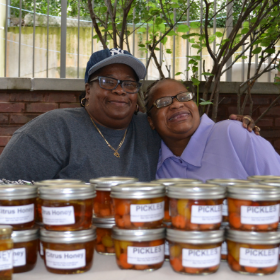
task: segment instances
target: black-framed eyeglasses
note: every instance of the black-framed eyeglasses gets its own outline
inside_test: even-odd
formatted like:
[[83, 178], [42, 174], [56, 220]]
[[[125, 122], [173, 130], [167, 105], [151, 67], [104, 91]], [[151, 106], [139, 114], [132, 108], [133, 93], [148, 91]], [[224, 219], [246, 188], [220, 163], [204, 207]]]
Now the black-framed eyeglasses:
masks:
[[147, 113], [149, 113], [153, 107], [156, 107], [158, 109], [171, 105], [173, 103], [173, 99], [175, 98], [180, 102], [185, 102], [189, 101], [193, 99], [194, 95], [192, 92], [181, 92], [174, 96], [167, 96], [157, 99], [148, 110]]
[[127, 80], [119, 80], [114, 78], [101, 76], [98, 76], [89, 81], [89, 83], [99, 80], [99, 86], [103, 89], [109, 90], [113, 90], [117, 88], [119, 84], [120, 84], [123, 90], [127, 93], [132, 93], [130, 94], [136, 93], [138, 92], [141, 86], [141, 83], [135, 81]]

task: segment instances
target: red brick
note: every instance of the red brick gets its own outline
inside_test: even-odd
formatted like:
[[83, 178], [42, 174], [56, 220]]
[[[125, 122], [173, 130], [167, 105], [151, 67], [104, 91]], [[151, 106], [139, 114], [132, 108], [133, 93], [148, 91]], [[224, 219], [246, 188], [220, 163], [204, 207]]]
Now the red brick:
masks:
[[37, 115], [14, 115], [14, 114], [10, 116], [10, 124], [24, 124], [28, 122], [37, 116], [39, 115], [35, 114]]
[[44, 97], [44, 101], [47, 102], [71, 102], [69, 103], [77, 102], [77, 97], [75, 93], [71, 93], [67, 92], [68, 93], [50, 93]]
[[4, 147], [0, 147], [0, 156], [1, 154], [4, 149]]
[[0, 146], [6, 146], [8, 142], [11, 138], [12, 137], [6, 136], [0, 136]]
[[275, 149], [280, 149], [280, 139], [274, 141], [274, 145]]
[[12, 136], [15, 131], [21, 127], [22, 126], [0, 126], [0, 135], [3, 136]]
[[58, 107], [63, 108], [76, 108], [81, 106], [80, 103], [60, 103], [60, 106]]
[[[276, 106], [272, 108], [264, 115], [267, 116], [280, 116], [280, 106]], [[260, 108], [260, 113], [262, 113], [268, 108], [266, 107], [262, 107], [264, 108]]]
[[58, 108], [58, 104], [54, 103], [29, 103], [31, 104], [27, 104], [26, 108], [26, 112], [46, 112], [51, 110], [56, 109]]
[[8, 124], [9, 122], [9, 115], [8, 114], [4, 114], [0, 113], [0, 124]]
[[275, 127], [280, 127], [280, 118], [275, 118]]
[[260, 120], [259, 120], [257, 124], [259, 127], [272, 127], [273, 125], [273, 118], [265, 118]]
[[261, 136], [265, 138], [280, 138], [280, 130], [262, 130], [261, 132]]
[[268, 105], [272, 102], [271, 99], [272, 98], [264, 97], [257, 97], [253, 95], [252, 97], [254, 106], [257, 105]]
[[7, 102], [3, 102], [1, 103], [0, 104], [0, 112], [23, 112], [25, 108], [25, 104], [23, 103], [13, 103]]
[[21, 101], [31, 102], [42, 101], [44, 97], [44, 94], [40, 92], [37, 92], [23, 91], [21, 92], [15, 92], [10, 95], [10, 101], [17, 102], [23, 102]]
[[9, 94], [6, 92], [0, 92], [0, 102], [9, 102], [10, 100], [10, 94]]

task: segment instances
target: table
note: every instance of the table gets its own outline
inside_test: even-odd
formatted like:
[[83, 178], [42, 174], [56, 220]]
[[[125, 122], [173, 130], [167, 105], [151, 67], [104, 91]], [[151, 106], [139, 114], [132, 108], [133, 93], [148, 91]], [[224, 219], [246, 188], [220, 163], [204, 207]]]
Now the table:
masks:
[[[207, 276], [192, 276], [179, 274], [173, 271], [168, 261], [164, 263], [161, 269], [152, 272], [146, 271], [122, 270], [118, 268], [115, 260], [115, 256], [106, 256], [98, 254], [95, 251], [93, 266], [88, 272], [82, 274], [68, 275], [53, 274], [47, 271], [42, 260], [38, 255], [38, 260], [35, 269], [29, 272], [17, 274], [13, 274], [13, 280], [85, 280], [172, 280], [191, 279], [196, 280], [237, 280], [237, 278], [246, 280], [257, 279], [257, 276], [242, 275], [231, 271], [226, 262], [222, 262], [218, 272]], [[278, 269], [274, 274], [265, 276], [265, 279], [270, 279], [278, 280], [280, 276], [280, 264]]]

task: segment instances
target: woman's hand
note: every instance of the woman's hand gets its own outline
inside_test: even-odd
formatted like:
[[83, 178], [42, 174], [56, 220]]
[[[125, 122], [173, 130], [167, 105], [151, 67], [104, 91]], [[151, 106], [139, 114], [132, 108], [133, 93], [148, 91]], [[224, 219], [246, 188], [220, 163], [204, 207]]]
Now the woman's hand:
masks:
[[260, 131], [261, 129], [257, 126], [256, 126], [254, 121], [250, 115], [244, 115], [246, 116], [240, 115], [231, 114], [229, 117], [229, 119], [233, 120], [237, 120], [241, 122], [242, 122], [243, 127], [246, 128], [250, 132], [254, 131], [256, 135], [260, 135]]

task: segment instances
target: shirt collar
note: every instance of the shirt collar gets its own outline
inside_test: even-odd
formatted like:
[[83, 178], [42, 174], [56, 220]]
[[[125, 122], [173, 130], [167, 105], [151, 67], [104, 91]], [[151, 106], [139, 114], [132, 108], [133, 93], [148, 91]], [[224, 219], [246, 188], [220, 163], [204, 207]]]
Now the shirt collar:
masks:
[[191, 138], [187, 146], [180, 157], [175, 156], [162, 140], [161, 143], [161, 148], [159, 160], [158, 165], [158, 169], [167, 158], [175, 157], [183, 159], [186, 162], [194, 166], [200, 167], [201, 165], [202, 158], [207, 140], [210, 133], [215, 123], [205, 114], [201, 118], [200, 124], [199, 126]]

